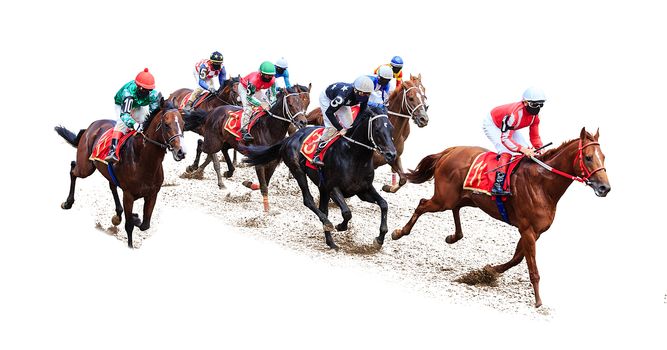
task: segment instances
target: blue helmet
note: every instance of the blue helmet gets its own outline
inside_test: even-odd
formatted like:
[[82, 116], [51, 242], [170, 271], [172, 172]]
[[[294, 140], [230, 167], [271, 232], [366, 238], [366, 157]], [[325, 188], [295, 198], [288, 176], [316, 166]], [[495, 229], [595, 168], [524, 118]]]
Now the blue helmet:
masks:
[[391, 62], [390, 62], [393, 67], [402, 67], [403, 65], [403, 59], [399, 56], [394, 56], [391, 60]]

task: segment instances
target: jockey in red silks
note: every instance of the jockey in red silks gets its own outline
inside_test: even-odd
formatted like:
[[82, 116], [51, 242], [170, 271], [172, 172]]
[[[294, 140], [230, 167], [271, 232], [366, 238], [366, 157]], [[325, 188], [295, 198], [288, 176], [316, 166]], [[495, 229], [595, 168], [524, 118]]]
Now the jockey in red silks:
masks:
[[[488, 117], [484, 119], [483, 129], [487, 137], [491, 140], [500, 156], [498, 164], [502, 166], [496, 173], [496, 179], [491, 192], [493, 195], [504, 196], [511, 195], [503, 187], [509, 162], [513, 154], [523, 154], [527, 156], [535, 156], [535, 149], [543, 146], [539, 133], [539, 111], [543, 106], [546, 99], [543, 91], [535, 87], [530, 87], [524, 91], [522, 101], [504, 105], [492, 109]], [[518, 130], [529, 126], [530, 147]]]

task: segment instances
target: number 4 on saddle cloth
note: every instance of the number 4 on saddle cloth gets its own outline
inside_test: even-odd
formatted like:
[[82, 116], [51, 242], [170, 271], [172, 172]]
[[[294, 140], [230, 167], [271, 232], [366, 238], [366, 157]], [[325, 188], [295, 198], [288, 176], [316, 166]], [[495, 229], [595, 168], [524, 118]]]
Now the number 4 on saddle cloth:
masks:
[[[498, 158], [498, 154], [494, 152], [486, 152], [478, 155], [473, 162], [470, 167], [463, 185], [463, 189], [470, 190], [480, 193], [491, 195], [491, 190], [494, 184], [496, 175], [496, 171], [503, 167], [505, 164], [499, 164]], [[517, 157], [523, 158], [523, 155], [513, 157], [510, 162], [507, 174], [511, 175], [520, 162], [520, 159], [515, 161]], [[510, 180], [511, 176], [505, 176], [504, 187], [507, 191], [510, 191]]]
[[[311, 163], [319, 143], [319, 140], [324, 131], [324, 127], [320, 127], [309, 134], [304, 140], [302, 144], [300, 149], [300, 153], [306, 158], [306, 166], [313, 169], [317, 170], [319, 168]], [[327, 151], [331, 146], [335, 142], [340, 138], [340, 135], [336, 135], [330, 140], [322, 151], [320, 155], [320, 159], [323, 160]], [[355, 120], [359, 112], [359, 106], [351, 106], [352, 120]]]
[[[233, 112], [228, 113], [228, 117], [226, 122], [224, 124], [224, 130], [235, 136], [237, 141], [243, 140], [240, 131], [241, 127], [242, 115], [243, 111], [241, 108], [240, 110]], [[265, 110], [261, 107], [253, 107], [253, 114], [251, 117], [248, 127], [248, 133], [259, 119], [261, 117], [267, 114]]]
[[[204, 91], [199, 95], [193, 103], [192, 108], [193, 110], [197, 108], [202, 103], [203, 103], [206, 98], [210, 95], [210, 91]], [[178, 108], [181, 112], [185, 106], [190, 98], [192, 92], [190, 92], [183, 97], [178, 107]]]
[[[99, 161], [107, 165], [107, 163], [104, 159], [106, 158], [111, 143], [112, 135], [115, 129], [111, 128], [104, 132], [95, 145], [88, 160]], [[127, 140], [137, 132], [134, 130], [130, 130], [127, 134], [123, 135], [119, 140], [116, 149], [116, 156], [120, 161], [120, 151]]]

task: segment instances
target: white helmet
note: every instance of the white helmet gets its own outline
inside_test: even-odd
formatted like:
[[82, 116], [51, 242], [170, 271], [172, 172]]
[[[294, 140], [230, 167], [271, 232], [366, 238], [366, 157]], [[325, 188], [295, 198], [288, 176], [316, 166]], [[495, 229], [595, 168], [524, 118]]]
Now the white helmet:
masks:
[[276, 66], [281, 68], [286, 69], [288, 68], [288, 64], [285, 58], [283, 57], [282, 57], [278, 59], [275, 64]]
[[537, 87], [532, 86], [526, 89], [523, 94], [522, 99], [526, 101], [546, 101], [546, 98], [544, 93], [543, 90]]
[[390, 80], [393, 78], [393, 72], [391, 68], [387, 65], [381, 65], [377, 73], [378, 77]]
[[363, 92], [370, 93], [374, 91], [374, 84], [372, 80], [367, 76], [366, 75], [362, 75], [355, 79], [354, 84], [354, 88], [359, 91]]

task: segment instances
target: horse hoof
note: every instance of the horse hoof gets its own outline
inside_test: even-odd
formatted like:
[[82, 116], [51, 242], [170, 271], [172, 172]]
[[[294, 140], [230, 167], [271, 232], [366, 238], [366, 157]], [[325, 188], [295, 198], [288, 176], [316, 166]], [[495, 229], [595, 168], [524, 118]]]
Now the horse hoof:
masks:
[[67, 210], [67, 209], [71, 209], [72, 205], [72, 203], [64, 202], [62, 203], [61, 204], [61, 208]]
[[402, 229], [397, 229], [393, 231], [391, 236], [392, 238], [392, 240], [397, 240], [401, 238], [402, 237], [401, 230]]
[[248, 180], [246, 180], [242, 182], [242, 185], [248, 188], [252, 189], [252, 182]]
[[232, 177], [233, 173], [234, 172], [225, 171], [223, 174], [223, 175], [225, 178], [229, 178]]
[[383, 243], [380, 242], [377, 237], [375, 239], [374, 237], [373, 244], [374, 248], [378, 250], [382, 248], [383, 244]]
[[194, 167], [191, 165], [186, 167], [186, 172], [190, 173], [195, 171], [196, 169], [196, 167]]
[[219, 189], [221, 190], [225, 190], [226, 188], [227, 187], [223, 184], [218, 184]]
[[382, 190], [385, 192], [391, 193], [392, 186], [388, 185], [383, 185]]
[[323, 230], [326, 232], [330, 232], [334, 230], [334, 228], [333, 224], [329, 223], [327, 223], [323, 225]]
[[340, 248], [334, 243], [330, 243], [332, 244], [326, 244], [328, 245], [330, 249], [337, 251], [339, 251]]
[[114, 215], [111, 221], [114, 226], [118, 226], [121, 222], [122, 220], [120, 216], [118, 215]]
[[134, 226], [140, 226], [142, 224], [142, 220], [139, 218], [138, 214], [134, 213], [133, 214], [133, 218], [132, 216]]
[[349, 230], [348, 229], [348, 226], [341, 223], [341, 224], [336, 225], [336, 230], [340, 232], [345, 231]]
[[145, 231], [149, 229], [150, 227], [150, 225], [143, 225], [143, 224], [139, 226], [140, 231]]

